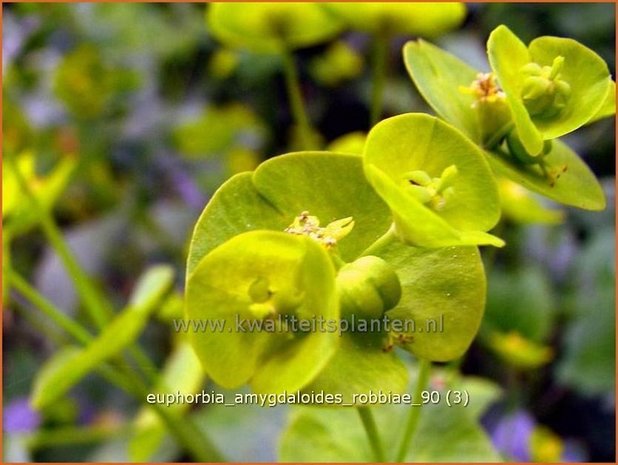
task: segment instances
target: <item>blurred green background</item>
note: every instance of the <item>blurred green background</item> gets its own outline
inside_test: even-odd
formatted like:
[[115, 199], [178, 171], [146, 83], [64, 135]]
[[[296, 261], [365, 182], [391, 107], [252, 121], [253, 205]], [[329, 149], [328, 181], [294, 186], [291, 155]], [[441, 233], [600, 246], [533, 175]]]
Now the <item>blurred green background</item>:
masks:
[[[264, 159], [298, 148], [287, 100], [280, 57], [225, 49], [209, 33], [204, 20], [205, 4], [39, 4], [3, 4], [3, 155], [14, 155], [56, 217], [82, 266], [119, 307], [125, 302], [140, 273], [151, 263], [171, 263], [178, 270], [177, 295], [181, 295], [185, 259], [192, 226], [216, 187], [234, 173], [252, 169]], [[463, 373], [483, 376], [500, 386], [501, 393], [483, 416], [483, 425], [504, 457], [524, 462], [552, 456], [565, 461], [614, 461], [615, 451], [615, 156], [614, 119], [608, 119], [579, 131], [566, 139], [602, 180], [609, 202], [602, 214], [565, 209], [562, 224], [524, 224], [514, 215], [507, 215], [499, 231], [509, 244], [503, 251], [485, 251], [489, 286], [487, 312], [478, 340], [461, 363]], [[139, 407], [121, 392], [92, 376], [78, 386], [64, 403], [37, 414], [26, 401], [40, 366], [67, 338], [17, 293], [5, 291], [3, 305], [4, 461], [123, 460], [122, 435]], [[540, 34], [574, 37], [603, 56], [615, 77], [615, 6], [611, 4], [469, 4], [464, 26], [435, 40], [438, 44], [479, 68], [486, 69], [484, 44], [491, 29], [505, 23], [526, 42]], [[368, 129], [371, 74], [369, 63], [370, 38], [362, 32], [348, 31], [321, 45], [300, 49], [295, 54], [310, 115], [325, 145], [350, 143], [338, 137]], [[14, 268], [67, 314], [83, 320], [83, 312], [70, 278], [10, 186], [10, 181], [3, 173], [3, 217], [12, 220], [2, 237], [5, 264]], [[236, 460], [274, 460], [274, 439], [285, 421], [285, 408], [266, 412], [244, 411], [239, 422], [213, 411], [209, 421], [216, 437]], [[401, 36], [389, 48], [384, 117], [412, 111], [429, 111], [406, 74], [399, 51], [409, 37]], [[163, 315], [149, 326], [141, 341], [157, 364], [163, 363], [172, 345], [168, 322]], [[53, 435], [53, 431], [89, 431], [76, 446], [75, 434]], [[183, 459], [172, 446], [159, 459]], [[237, 447], [238, 437], [249, 438]], [[543, 447], [533, 446], [540, 436]]]

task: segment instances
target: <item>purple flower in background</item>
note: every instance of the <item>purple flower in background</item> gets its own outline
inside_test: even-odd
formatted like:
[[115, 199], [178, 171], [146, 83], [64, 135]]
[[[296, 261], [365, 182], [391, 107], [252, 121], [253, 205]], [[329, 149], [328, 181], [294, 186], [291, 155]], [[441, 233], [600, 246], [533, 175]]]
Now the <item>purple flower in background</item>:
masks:
[[6, 405], [3, 412], [3, 431], [10, 433], [16, 433], [31, 432], [37, 429], [41, 421], [40, 415], [30, 407], [29, 401], [27, 397], [22, 397], [13, 400]]
[[535, 422], [532, 416], [528, 413], [524, 411], [516, 411], [501, 418], [491, 433], [491, 438], [494, 445], [498, 451], [510, 459], [523, 462], [531, 460], [530, 449], [530, 438], [535, 426]]

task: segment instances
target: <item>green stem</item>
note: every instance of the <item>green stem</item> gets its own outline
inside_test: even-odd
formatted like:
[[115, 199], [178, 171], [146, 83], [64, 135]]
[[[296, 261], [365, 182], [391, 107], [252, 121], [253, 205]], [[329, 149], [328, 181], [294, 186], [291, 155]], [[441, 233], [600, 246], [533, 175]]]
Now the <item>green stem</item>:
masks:
[[496, 131], [490, 139], [484, 144], [484, 148], [490, 151], [497, 147], [498, 145], [509, 132], [514, 128], [514, 122], [509, 122], [503, 126], [500, 130]]
[[[94, 339], [90, 333], [78, 323], [68, 317], [59, 309], [42, 296], [21, 277], [13, 271], [10, 271], [8, 280], [11, 286], [21, 294], [44, 314], [48, 317], [62, 329], [80, 343], [85, 345]], [[103, 365], [96, 371], [113, 384], [130, 393], [135, 394], [132, 385], [125, 380], [122, 376], [117, 374], [109, 365]]]
[[100, 442], [115, 437], [131, 433], [131, 428], [125, 425], [111, 426], [106, 426], [96, 425], [94, 426], [74, 426], [57, 428], [50, 430], [40, 430], [28, 437], [27, 442], [28, 449], [38, 449], [52, 446], [65, 445], [86, 444]]
[[371, 411], [368, 407], [357, 407], [357, 412], [358, 412], [369, 440], [369, 443], [373, 452], [375, 461], [378, 462], [385, 462], [385, 457], [384, 450], [378, 433], [378, 429]]
[[[177, 416], [170, 410], [160, 404], [146, 404], [155, 411], [167, 426], [171, 434], [175, 436], [177, 441], [190, 452], [195, 461], [203, 462], [223, 461], [222, 457], [210, 441], [189, 418], [182, 418]], [[23, 279], [14, 272], [11, 272], [9, 278], [13, 287], [69, 334], [84, 346], [93, 340], [93, 336], [78, 323], [68, 317], [59, 309], [42, 296]], [[110, 382], [121, 388], [141, 402], [145, 401], [149, 393], [147, 388], [142, 381], [127, 365], [115, 368], [105, 364], [96, 370]]]
[[[104, 296], [96, 287], [79, 264], [69, 247], [60, 229], [48, 209], [44, 208], [31, 190], [13, 156], [8, 159], [21, 190], [28, 198], [39, 219], [40, 224], [47, 239], [65, 267], [82, 301], [92, 320], [99, 329], [103, 329], [113, 314], [111, 305]], [[156, 380], [156, 367], [139, 347], [136, 345], [128, 349], [145, 375], [147, 380], [153, 384]]]
[[79, 324], [74, 321], [39, 294], [37, 290], [30, 286], [29, 283], [15, 272], [11, 270], [8, 277], [10, 285], [13, 287], [61, 328], [82, 344], [86, 344], [92, 340], [91, 334]]
[[384, 32], [379, 32], [374, 39], [372, 61], [373, 79], [371, 95], [370, 118], [371, 128], [379, 121], [382, 114], [384, 93], [387, 71], [387, 62], [388, 48], [390, 40], [388, 33]]
[[302, 142], [303, 148], [308, 150], [317, 148], [314, 142], [313, 132], [303, 99], [298, 72], [293, 55], [290, 50], [285, 50], [282, 54], [286, 86], [290, 107], [296, 124], [299, 130]]
[[396, 235], [395, 227], [393, 223], [390, 228], [380, 237], [366, 249], [361, 253], [361, 256], [365, 256], [372, 255], [384, 248], [391, 243], [399, 240]]
[[104, 327], [112, 310], [104, 304], [105, 300], [90, 281], [77, 261], [65, 241], [61, 232], [48, 210], [42, 206], [31, 190], [27, 182], [16, 163], [14, 157], [7, 157], [22, 192], [28, 197], [34, 211], [37, 215], [41, 226], [46, 237], [62, 262], [74, 284], [78, 293], [93, 321], [99, 329]]
[[413, 398], [413, 404], [410, 409], [403, 437], [396, 457], [395, 462], [403, 462], [405, 459], [407, 454], [419, 421], [422, 402], [422, 394], [428, 382], [431, 369], [431, 362], [423, 359], [421, 359], [419, 363], [419, 369], [417, 382]]

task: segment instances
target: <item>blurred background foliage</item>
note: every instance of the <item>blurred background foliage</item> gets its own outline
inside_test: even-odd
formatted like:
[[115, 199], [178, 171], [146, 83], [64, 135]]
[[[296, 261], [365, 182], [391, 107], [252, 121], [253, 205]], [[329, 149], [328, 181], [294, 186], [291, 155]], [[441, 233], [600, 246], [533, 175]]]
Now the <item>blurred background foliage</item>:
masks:
[[[25, 202], [4, 158], [12, 155], [43, 207], [53, 212], [81, 265], [118, 307], [126, 301], [139, 275], [150, 263], [171, 263], [177, 270], [176, 292], [140, 340], [159, 367], [175, 345], [168, 322], [179, 312], [187, 244], [193, 223], [218, 185], [232, 174], [254, 168], [263, 160], [299, 147], [286, 95], [281, 56], [225, 48], [211, 35], [204, 18], [204, 4], [3, 4], [3, 268], [15, 269], [62, 310], [88, 325], [72, 282], [37, 227], [37, 217]], [[482, 424], [503, 457], [520, 461], [613, 461], [615, 451], [615, 269], [614, 120], [606, 120], [582, 129], [566, 139], [602, 180], [609, 202], [602, 214], [561, 209], [506, 181], [501, 187], [504, 215], [498, 232], [509, 244], [503, 251], [485, 250], [489, 294], [485, 319], [479, 337], [461, 364], [462, 373], [486, 378], [500, 387], [482, 416]], [[26, 400], [41, 364], [68, 338], [3, 282], [4, 460], [127, 460], [123, 437], [139, 407], [116, 389], [91, 376], [60, 403], [41, 412], [32, 411]], [[357, 153], [369, 124], [371, 34], [359, 27], [332, 34], [320, 44], [295, 50], [304, 97], [321, 146]], [[470, 4], [462, 27], [432, 40], [481, 69], [487, 69], [483, 47], [488, 34], [497, 24], [506, 24], [526, 42], [539, 35], [571, 36], [601, 54], [614, 73], [615, 6], [611, 4]], [[231, 413], [213, 406], [196, 412], [199, 421], [234, 460], [274, 460], [277, 436], [285, 423], [285, 409], [238, 408]], [[404, 32], [389, 44], [384, 116], [428, 110], [406, 74], [401, 58], [401, 46], [412, 37]], [[183, 458], [170, 443], [153, 457], [159, 460]], [[201, 387], [201, 377], [190, 382]]]

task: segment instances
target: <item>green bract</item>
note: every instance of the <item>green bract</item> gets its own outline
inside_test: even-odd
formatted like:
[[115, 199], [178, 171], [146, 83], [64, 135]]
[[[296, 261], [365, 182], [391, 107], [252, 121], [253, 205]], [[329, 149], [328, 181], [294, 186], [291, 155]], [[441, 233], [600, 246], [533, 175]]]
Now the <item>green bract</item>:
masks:
[[[204, 307], [204, 302], [211, 302], [210, 292], [218, 296], [221, 291], [214, 290], [208, 273], [221, 274], [238, 268], [250, 254], [229, 243], [249, 231], [270, 230], [275, 235], [312, 241], [330, 257], [338, 271], [337, 277], [332, 276], [332, 286], [337, 286], [340, 300], [346, 314], [338, 326], [341, 333], [338, 349], [321, 371], [304, 389], [343, 394], [348, 401], [353, 393], [381, 390], [399, 392], [404, 389], [407, 379], [406, 369], [391, 348], [398, 345], [420, 356], [436, 360], [456, 359], [467, 348], [478, 328], [484, 305], [485, 283], [479, 256], [474, 247], [431, 250], [408, 247], [395, 240], [386, 251], [381, 246], [370, 253], [364, 251], [389, 231], [392, 221], [390, 210], [363, 177], [363, 160], [360, 156], [318, 152], [300, 152], [280, 156], [264, 163], [254, 172], [235, 175], [217, 191], [206, 207], [195, 228], [188, 259], [187, 310], [190, 316], [209, 308], [211, 313], [215, 306]], [[386, 331], [384, 327], [375, 331], [344, 330], [342, 325], [351, 323], [351, 317], [369, 322], [381, 317], [384, 311], [386, 319], [414, 319], [418, 325], [425, 325], [427, 319], [443, 322], [441, 333], [420, 334], [398, 333]], [[252, 281], [237, 291], [246, 299], [249, 291], [257, 299], [269, 297], [263, 281], [254, 276]], [[230, 337], [230, 342], [221, 342], [221, 347], [239, 347], [229, 350], [244, 352], [237, 334], [214, 335], [221, 339]], [[227, 253], [219, 252], [221, 266], [214, 267], [212, 255], [219, 247]], [[200, 352], [201, 339], [211, 336], [195, 333], [192, 340]], [[314, 269], [315, 279], [327, 279], [330, 273]], [[280, 363], [304, 365], [304, 361], [291, 358]], [[270, 248], [261, 241], [256, 247], [266, 253]], [[278, 269], [290, 279], [294, 276], [278, 264]], [[328, 237], [337, 239], [334, 245], [324, 241]], [[216, 281], [225, 289], [229, 280]], [[212, 359], [219, 352], [212, 350], [208, 356]], [[251, 369], [246, 369], [244, 377], [248, 380]], [[257, 373], [261, 364], [253, 361]], [[234, 383], [243, 382], [235, 374]], [[299, 233], [306, 228], [306, 237]]]
[[[193, 308], [200, 305], [200, 298], [191, 297], [191, 288], [202, 286], [194, 277], [198, 265], [214, 248], [241, 233], [258, 229], [267, 229], [297, 240], [306, 239], [327, 250], [335, 262], [356, 260], [364, 250], [383, 234], [390, 226], [390, 215], [387, 207], [364, 180], [361, 157], [315, 152], [304, 152], [280, 156], [264, 163], [253, 173], [244, 173], [233, 177], [220, 188], [207, 205], [195, 228], [188, 260], [187, 307], [188, 313], [194, 312]], [[342, 358], [356, 360], [349, 366], [357, 381], [347, 380], [352, 389], [358, 386], [379, 389], [401, 390], [407, 381], [405, 369], [392, 353], [382, 352], [384, 334], [375, 335], [372, 344], [366, 344], [365, 339], [347, 331], [341, 336], [337, 332], [326, 335], [335, 337], [342, 349], [338, 350], [331, 362], [336, 366]], [[317, 240], [295, 235], [293, 231], [304, 216], [304, 212], [310, 213], [306, 218], [312, 217], [320, 220], [326, 229], [338, 220], [347, 219], [337, 231], [345, 230], [351, 216], [355, 224], [339, 242], [328, 248]], [[329, 365], [315, 382], [324, 383], [325, 388], [344, 383], [339, 370], [328, 369]], [[359, 365], [361, 358], [372, 361], [375, 369], [366, 371], [366, 364]], [[298, 369], [307, 370], [304, 360], [293, 360]], [[343, 351], [345, 347], [358, 348], [354, 351]], [[335, 287], [335, 279], [333, 274], [330, 285]], [[194, 340], [197, 342], [202, 335], [196, 334]], [[324, 275], [321, 270], [313, 271], [319, 275]], [[263, 244], [258, 244], [258, 248], [267, 249]], [[313, 233], [318, 229], [311, 227]], [[327, 279], [327, 274], [320, 279]]]
[[533, 156], [540, 154], [543, 149], [543, 141], [555, 138], [571, 132], [586, 123], [598, 113], [606, 99], [611, 87], [611, 77], [606, 64], [597, 54], [574, 40], [555, 37], [541, 37], [532, 41], [527, 48], [506, 26], [499, 26], [490, 35], [487, 46], [490, 63], [506, 96], [517, 131], [526, 150]]
[[314, 45], [333, 37], [341, 30], [341, 21], [324, 11], [319, 5], [311, 3], [214, 3], [207, 9], [207, 22], [213, 35], [228, 46], [245, 48], [258, 52], [276, 52]]
[[487, 153], [492, 167], [496, 172], [507, 177], [529, 189], [544, 195], [558, 202], [588, 210], [603, 210], [606, 204], [605, 197], [601, 186], [588, 166], [563, 142], [559, 140], [554, 140], [550, 151], [543, 159], [546, 171], [556, 178], [548, 183], [547, 176], [538, 164], [527, 164], [523, 165], [507, 155], [502, 149]]
[[460, 90], [469, 86], [476, 78], [478, 72], [454, 56], [423, 40], [407, 42], [403, 50], [405, 66], [422, 96], [437, 113], [441, 117], [462, 131], [475, 142], [481, 143], [481, 130], [473, 105], [476, 99], [469, 93], [465, 93]]
[[[519, 134], [515, 133], [506, 98], [496, 83], [492, 74], [479, 73], [454, 56], [426, 42], [408, 42], [404, 48], [404, 57], [408, 71], [421, 94], [440, 116], [462, 131], [473, 141], [483, 147], [493, 169], [525, 187], [561, 203], [591, 210], [604, 209], [605, 199], [600, 185], [585, 163], [567, 146], [559, 140], [545, 141], [542, 146], [546, 152], [542, 156], [536, 157], [529, 155]], [[606, 97], [593, 119], [611, 115], [615, 110], [615, 105]], [[608, 95], [615, 91], [615, 86], [610, 79]], [[506, 137], [508, 144], [501, 143]]]
[[504, 241], [483, 232], [493, 227], [498, 221], [500, 214], [499, 202], [496, 183], [481, 151], [454, 128], [431, 116], [420, 114], [406, 114], [384, 120], [373, 128], [368, 137], [364, 154], [365, 172], [369, 181], [392, 210], [398, 236], [406, 243], [427, 247], [486, 244], [502, 246]]
[[461, 24], [465, 16], [465, 6], [460, 3], [328, 3], [323, 6], [341, 18], [353, 28], [363, 31], [379, 34], [408, 34], [426, 37], [435, 37], [455, 28]]
[[376, 251], [377, 255], [389, 263], [397, 270], [402, 288], [402, 296], [398, 305], [387, 313], [389, 320], [414, 321], [414, 326], [403, 332], [403, 348], [411, 352], [418, 357], [434, 361], [448, 361], [462, 356], [469, 346], [477, 333], [484, 313], [486, 292], [485, 274], [478, 249], [474, 247], [449, 247], [438, 249], [428, 249], [408, 247], [400, 243], [393, 243]]
[[225, 322], [225, 329], [212, 328], [191, 333], [192, 344], [206, 371], [218, 383], [227, 388], [237, 387], [249, 381], [257, 392], [275, 392], [298, 389], [314, 378], [333, 354], [338, 344], [337, 333], [295, 330], [288, 325], [291, 317], [312, 321], [317, 316], [329, 321], [338, 318], [339, 308], [334, 283], [334, 267], [324, 248], [310, 238], [271, 231], [253, 231], [236, 236], [213, 250], [198, 265], [189, 278], [187, 289], [187, 316], [190, 321]]

